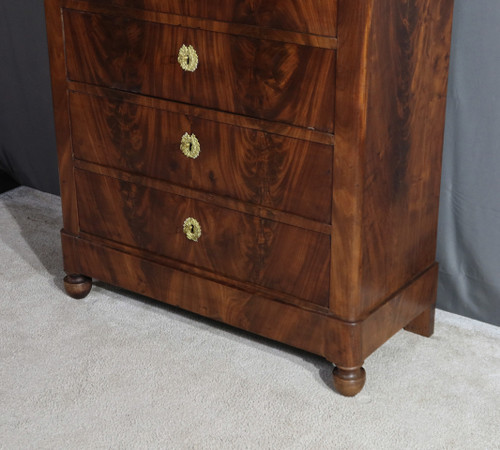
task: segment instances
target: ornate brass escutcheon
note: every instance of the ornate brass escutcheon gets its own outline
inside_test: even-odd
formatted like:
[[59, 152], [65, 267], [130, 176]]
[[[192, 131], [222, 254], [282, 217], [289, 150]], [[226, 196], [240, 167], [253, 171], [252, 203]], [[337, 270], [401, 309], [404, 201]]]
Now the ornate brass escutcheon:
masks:
[[182, 152], [186, 157], [190, 158], [195, 159], [199, 156], [201, 149], [200, 143], [195, 135], [186, 133], [182, 136], [181, 141], [180, 148]]
[[189, 217], [184, 222], [183, 227], [183, 231], [185, 235], [188, 239], [192, 241], [197, 242], [198, 240], [201, 236], [201, 227], [199, 223], [195, 218]]
[[178, 61], [181, 67], [185, 71], [193, 72], [197, 69], [199, 60], [198, 55], [195, 49], [190, 45], [186, 46], [187, 45], [183, 44], [179, 51], [178, 57]]

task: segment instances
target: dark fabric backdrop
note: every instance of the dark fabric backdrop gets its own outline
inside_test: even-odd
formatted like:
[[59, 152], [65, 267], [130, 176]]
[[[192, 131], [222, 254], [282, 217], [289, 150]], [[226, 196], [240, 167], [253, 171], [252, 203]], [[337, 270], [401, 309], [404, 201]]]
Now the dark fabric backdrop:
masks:
[[[440, 263], [440, 281], [438, 293], [438, 307], [484, 321], [500, 325], [500, 75], [500, 2], [496, 0], [455, 0], [455, 10], [444, 151], [443, 172], [438, 241], [438, 259]], [[5, 171], [20, 183], [53, 193], [58, 193], [57, 166], [43, 6], [43, 0], [0, 0], [0, 171]]]
[[500, 0], [455, 0], [455, 6], [448, 92], [447, 113], [441, 191], [438, 242], [438, 259], [440, 263], [440, 282], [438, 294], [438, 305], [444, 309], [484, 321], [500, 325]]
[[6, 172], [19, 183], [53, 193], [59, 192], [55, 141], [45, 25], [43, 0], [0, 0], [0, 171]]

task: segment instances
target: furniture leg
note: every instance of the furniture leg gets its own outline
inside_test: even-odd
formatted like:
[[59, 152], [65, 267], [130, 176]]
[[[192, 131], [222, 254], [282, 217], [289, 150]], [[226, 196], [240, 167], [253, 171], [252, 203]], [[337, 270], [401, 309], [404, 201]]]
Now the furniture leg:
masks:
[[425, 337], [429, 337], [433, 334], [434, 330], [435, 312], [435, 303], [434, 305], [422, 313], [409, 323], [405, 328], [405, 330]]
[[366, 373], [363, 367], [345, 368], [336, 366], [333, 371], [333, 383], [336, 390], [340, 395], [351, 397], [357, 395], [362, 389], [365, 383], [366, 377]]
[[64, 279], [64, 285], [66, 293], [73, 298], [78, 299], [82, 299], [87, 296], [90, 291], [92, 287], [92, 279], [86, 276], [79, 274], [68, 274]]

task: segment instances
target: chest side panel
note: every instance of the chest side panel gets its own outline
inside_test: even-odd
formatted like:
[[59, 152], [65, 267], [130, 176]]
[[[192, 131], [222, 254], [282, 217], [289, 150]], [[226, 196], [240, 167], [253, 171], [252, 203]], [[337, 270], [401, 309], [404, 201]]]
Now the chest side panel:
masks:
[[364, 245], [363, 258], [363, 278], [364, 294], [361, 307], [369, 309], [433, 264], [435, 260], [441, 166], [453, 1], [450, 0], [375, 1], [370, 47], [368, 57], [369, 65], [367, 106], [368, 110], [367, 145], [365, 156], [365, 178], [363, 198]]

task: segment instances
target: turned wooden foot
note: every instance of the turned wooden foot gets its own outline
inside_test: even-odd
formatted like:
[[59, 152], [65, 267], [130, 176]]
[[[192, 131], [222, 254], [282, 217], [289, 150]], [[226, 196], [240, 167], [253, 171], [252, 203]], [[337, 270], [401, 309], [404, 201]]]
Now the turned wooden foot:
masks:
[[433, 334], [434, 330], [435, 312], [435, 304], [432, 307], [425, 311], [408, 324], [404, 329], [408, 331], [425, 337], [429, 337]]
[[64, 279], [64, 285], [66, 293], [73, 298], [78, 299], [82, 299], [87, 296], [90, 291], [92, 287], [92, 279], [83, 275], [75, 274], [69, 274]]
[[333, 383], [336, 391], [342, 395], [350, 397], [354, 396], [361, 391], [365, 383], [366, 377], [366, 373], [363, 367], [347, 368], [343, 368], [336, 366], [333, 371]]

